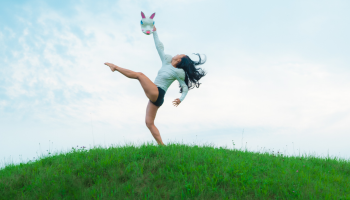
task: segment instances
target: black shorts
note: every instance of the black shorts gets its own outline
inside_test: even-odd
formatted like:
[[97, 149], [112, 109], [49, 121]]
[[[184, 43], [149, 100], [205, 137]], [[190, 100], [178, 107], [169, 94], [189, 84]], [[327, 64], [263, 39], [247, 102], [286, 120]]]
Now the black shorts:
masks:
[[151, 104], [152, 103], [158, 107], [159, 107], [163, 104], [164, 100], [165, 93], [166, 93], [162, 88], [158, 87], [157, 86], [159, 93], [158, 97], [156, 101], [157, 102], [152, 102], [151, 100]]

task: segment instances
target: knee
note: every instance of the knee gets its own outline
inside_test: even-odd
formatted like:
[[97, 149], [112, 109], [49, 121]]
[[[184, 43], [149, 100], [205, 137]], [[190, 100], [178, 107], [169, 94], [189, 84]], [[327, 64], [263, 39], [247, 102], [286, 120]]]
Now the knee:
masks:
[[137, 76], [137, 80], [138, 79], [142, 76], [143, 76], [145, 75], [141, 72], [136, 72]]
[[147, 127], [150, 128], [153, 126], [154, 126], [154, 122], [149, 120], [145, 120], [147, 121], [145, 122]]

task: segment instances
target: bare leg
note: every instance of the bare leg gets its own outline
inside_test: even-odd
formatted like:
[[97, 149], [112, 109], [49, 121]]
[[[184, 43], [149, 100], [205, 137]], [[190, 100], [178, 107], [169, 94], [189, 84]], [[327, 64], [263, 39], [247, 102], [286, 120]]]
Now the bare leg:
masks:
[[151, 133], [159, 145], [163, 145], [165, 146], [160, 135], [158, 128], [154, 125], [154, 121], [156, 116], [157, 111], [159, 107], [156, 106], [149, 101], [148, 104], [146, 112], [146, 124]]
[[136, 79], [138, 79], [148, 99], [154, 102], [157, 100], [159, 93], [157, 86], [150, 80], [147, 76], [140, 72], [134, 72], [134, 71], [123, 68], [120, 67], [111, 63], [105, 63], [105, 65], [109, 66], [112, 72], [117, 71], [129, 78]]
[[105, 65], [109, 66], [112, 72], [117, 71], [129, 78], [136, 79], [138, 79], [145, 92], [146, 95], [149, 99], [150, 100], [148, 104], [146, 112], [146, 124], [150, 131], [153, 136], [159, 145], [163, 145], [165, 146], [160, 135], [159, 131], [155, 125], [154, 124], [155, 117], [158, 109], [159, 107], [156, 106], [150, 102], [150, 101], [155, 102], [157, 99], [159, 94], [157, 86], [150, 80], [147, 76], [140, 72], [134, 72], [134, 71], [122, 68], [111, 63], [105, 63]]
[[137, 72], [134, 72], [134, 71], [123, 68], [122, 68], [111, 63], [105, 63], [105, 65], [109, 66], [112, 72], [117, 71], [121, 73], [127, 77], [129, 78], [136, 79], [137, 79]]

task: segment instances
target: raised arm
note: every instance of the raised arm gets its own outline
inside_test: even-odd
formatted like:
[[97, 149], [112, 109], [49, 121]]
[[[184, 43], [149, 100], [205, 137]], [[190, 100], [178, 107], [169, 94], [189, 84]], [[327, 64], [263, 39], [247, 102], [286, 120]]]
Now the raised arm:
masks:
[[165, 60], [164, 45], [163, 45], [161, 41], [160, 43], [158, 36], [157, 31], [154, 31], [153, 34], [155, 45], [157, 50], [162, 62], [162, 64]]

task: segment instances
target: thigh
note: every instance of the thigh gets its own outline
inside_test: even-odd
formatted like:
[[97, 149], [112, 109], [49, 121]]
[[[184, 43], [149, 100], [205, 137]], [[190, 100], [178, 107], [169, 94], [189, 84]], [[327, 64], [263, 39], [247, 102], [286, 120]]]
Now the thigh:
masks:
[[138, 79], [142, 87], [143, 88], [145, 93], [149, 100], [152, 100], [150, 101], [155, 102], [157, 100], [159, 93], [157, 86], [150, 80], [147, 76], [140, 72], [138, 72]]
[[149, 101], [147, 106], [146, 113], [146, 124], [150, 124], [148, 125], [154, 124], [154, 122], [156, 115], [157, 112], [159, 107], [158, 107]]

